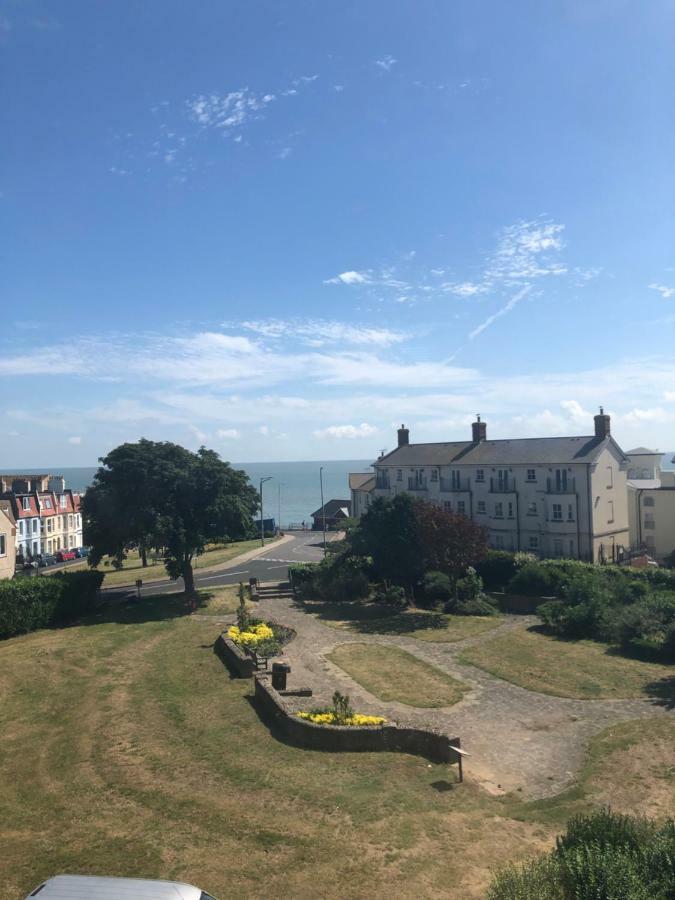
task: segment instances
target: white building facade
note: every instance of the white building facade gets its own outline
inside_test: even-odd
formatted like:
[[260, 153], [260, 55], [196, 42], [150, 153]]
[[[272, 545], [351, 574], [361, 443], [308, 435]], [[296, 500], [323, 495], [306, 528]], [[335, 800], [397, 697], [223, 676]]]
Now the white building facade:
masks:
[[600, 562], [620, 559], [630, 545], [627, 496], [626, 457], [610, 434], [610, 417], [602, 412], [594, 417], [595, 433], [589, 436], [488, 441], [486, 424], [479, 419], [472, 425], [472, 441], [439, 443], [410, 444], [408, 430], [403, 425], [398, 431], [398, 448], [374, 462], [375, 480], [372, 496], [392, 497], [403, 491], [455, 513], [464, 514], [487, 529], [491, 546], [497, 549], [529, 551], [543, 557], [565, 557]]

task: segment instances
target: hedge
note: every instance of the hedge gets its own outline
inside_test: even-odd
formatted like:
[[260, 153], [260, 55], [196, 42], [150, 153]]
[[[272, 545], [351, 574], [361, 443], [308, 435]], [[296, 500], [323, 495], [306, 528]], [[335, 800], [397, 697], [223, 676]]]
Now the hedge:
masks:
[[60, 573], [53, 575], [0, 581], [0, 638], [7, 638], [71, 620], [92, 610], [96, 602], [98, 591], [103, 580], [103, 573], [96, 571], [80, 571], [69, 573]]

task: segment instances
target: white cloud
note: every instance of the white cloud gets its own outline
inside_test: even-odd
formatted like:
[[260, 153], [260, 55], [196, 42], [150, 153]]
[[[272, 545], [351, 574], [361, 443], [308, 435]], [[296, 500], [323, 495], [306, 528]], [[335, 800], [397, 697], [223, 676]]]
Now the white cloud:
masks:
[[519, 291], [503, 306], [484, 320], [469, 333], [469, 339], [473, 340], [494, 323], [498, 319], [512, 311], [519, 302], [530, 292], [531, 288], [528, 285]]
[[397, 63], [396, 59], [390, 55], [387, 54], [381, 58], [375, 60], [375, 65], [381, 69], [387, 72], [391, 71], [392, 67]]
[[349, 285], [356, 284], [363, 284], [370, 281], [369, 277], [365, 274], [357, 271], [346, 271], [332, 278], [325, 280], [324, 283], [329, 284], [340, 284], [340, 283]]
[[228, 440], [237, 440], [242, 436], [239, 430], [235, 428], [230, 428], [228, 429], [218, 429], [216, 432], [217, 437], [221, 439]]
[[344, 85], [338, 84], [337, 84], [332, 87], [334, 91], [339, 93], [343, 91], [344, 89]]
[[661, 294], [663, 299], [670, 299], [675, 293], [675, 287], [671, 287], [663, 285], [656, 283], [652, 283], [647, 286], [651, 289], [656, 291]]
[[459, 283], [446, 282], [442, 286], [442, 291], [461, 297], [469, 297], [487, 292], [488, 288], [485, 284], [478, 284], [466, 281]]
[[341, 343], [357, 345], [370, 345], [384, 347], [402, 342], [406, 339], [406, 335], [389, 329], [350, 324], [327, 320], [296, 319], [290, 320], [269, 319], [257, 321], [246, 321], [241, 323], [241, 327], [269, 338], [296, 338], [312, 346], [321, 346], [328, 343]]
[[320, 438], [353, 439], [369, 437], [377, 433], [378, 429], [375, 427], [366, 423], [362, 423], [358, 426], [352, 425], [335, 425], [314, 431], [313, 436]]
[[276, 98], [274, 94], [256, 94], [246, 87], [241, 89], [223, 94], [198, 95], [187, 102], [186, 106], [191, 119], [205, 127], [212, 127], [220, 129], [241, 128], [250, 118], [260, 118], [261, 114], [270, 103], [274, 102]]
[[70, 436], [68, 439], [68, 443], [72, 445], [79, 445], [83, 442], [81, 436]]

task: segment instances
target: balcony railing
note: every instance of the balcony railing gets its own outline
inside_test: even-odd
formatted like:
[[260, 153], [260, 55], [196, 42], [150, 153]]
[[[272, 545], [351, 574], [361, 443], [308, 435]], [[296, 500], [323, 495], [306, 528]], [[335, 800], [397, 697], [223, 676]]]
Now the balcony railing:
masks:
[[423, 491], [427, 490], [427, 483], [426, 479], [422, 479], [408, 478], [408, 491]]
[[572, 494], [576, 493], [575, 480], [574, 476], [565, 480], [560, 480], [548, 477], [546, 483], [546, 491], [550, 494]]
[[516, 488], [515, 483], [515, 479], [512, 477], [498, 478], [490, 477], [490, 492], [495, 493], [510, 493], [515, 492]]
[[469, 478], [461, 479], [451, 479], [441, 477], [439, 481], [439, 488], [441, 492], [452, 492], [469, 491], [470, 488]]

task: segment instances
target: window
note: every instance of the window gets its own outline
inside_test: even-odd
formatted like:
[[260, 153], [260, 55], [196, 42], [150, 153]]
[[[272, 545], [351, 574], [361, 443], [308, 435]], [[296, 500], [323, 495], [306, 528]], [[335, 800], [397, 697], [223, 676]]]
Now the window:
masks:
[[30, 509], [30, 498], [28, 497], [23, 497], [22, 500], [22, 508], [25, 512], [26, 511]]
[[653, 497], [647, 496], [643, 498], [643, 505], [646, 507], [654, 507], [655, 503]]
[[451, 488], [454, 490], [459, 490], [461, 486], [461, 474], [460, 470], [451, 470]]
[[507, 509], [508, 509], [508, 518], [512, 519], [514, 517], [513, 508], [513, 502], [509, 501]]
[[443, 506], [444, 511], [450, 513], [452, 512], [452, 502], [450, 501], [444, 501]]
[[503, 535], [495, 535], [494, 540], [494, 547], [497, 549], [504, 549], [504, 539]]
[[558, 539], [554, 539], [553, 544], [553, 553], [554, 557], [558, 557], [559, 558], [563, 556], [563, 544], [562, 540]]
[[566, 492], [567, 488], [567, 469], [555, 469], [555, 488], [557, 492]]
[[650, 517], [651, 518], [645, 518], [644, 523], [644, 528], [650, 530], [654, 530], [655, 528], [655, 521], [654, 519]]
[[555, 503], [552, 506], [552, 517], [554, 521], [562, 521], [563, 516], [562, 515], [562, 505]]
[[400, 483], [403, 479], [402, 469], [398, 469], [397, 472], [396, 480]]
[[537, 505], [536, 501], [531, 501], [533, 502], [528, 502], [527, 507], [527, 516], [537, 516]]
[[457, 503], [457, 510], [458, 514], [465, 515], [465, 501], [460, 499]]
[[504, 469], [497, 469], [497, 481], [499, 490], [506, 490], [508, 482], [508, 471]]
[[20, 520], [19, 525], [19, 534], [22, 535], [24, 534], [24, 521], [22, 520]]
[[68, 517], [68, 525], [69, 529], [73, 527], [73, 516], [69, 514]]
[[32, 523], [32, 531], [34, 534], [37, 533], [38, 527], [38, 520], [33, 518]]
[[539, 538], [536, 534], [529, 537], [529, 549], [535, 550], [539, 548]]
[[527, 469], [527, 481], [532, 482], [536, 481], [536, 470], [534, 469]]
[[650, 536], [645, 536], [644, 541], [646, 547], [651, 550], [655, 550], [655, 540], [654, 536], [648, 535]]
[[479, 482], [485, 482], [484, 469], [477, 469], [476, 472], [476, 481]]
[[608, 523], [614, 523], [614, 503], [611, 499], [608, 503]]
[[52, 534], [54, 522], [53, 517], [50, 517], [47, 521], [47, 532]]
[[59, 499], [61, 508], [64, 509], [66, 508], [66, 495], [60, 495]]
[[45, 496], [44, 501], [44, 505], [46, 509], [51, 509], [52, 507], [52, 503], [51, 498]]
[[498, 518], [503, 518], [503, 503], [499, 502], [495, 504], [495, 517]]
[[481, 500], [477, 501], [477, 513], [480, 514], [485, 514], [486, 512], [486, 503], [484, 500]]
[[431, 471], [431, 475], [430, 479], [433, 483], [434, 482], [438, 481], [438, 470], [436, 469], [432, 469]]
[[611, 466], [607, 466], [607, 487], [612, 489], [613, 485], [613, 467]]
[[574, 557], [576, 555], [575, 552], [574, 541], [570, 539], [569, 546], [569, 553], [570, 557]]
[[568, 504], [567, 517], [568, 521], [570, 521], [570, 522], [574, 521], [574, 509], [573, 504]]
[[6, 539], [4, 534], [0, 534], [0, 556], [6, 556]]

